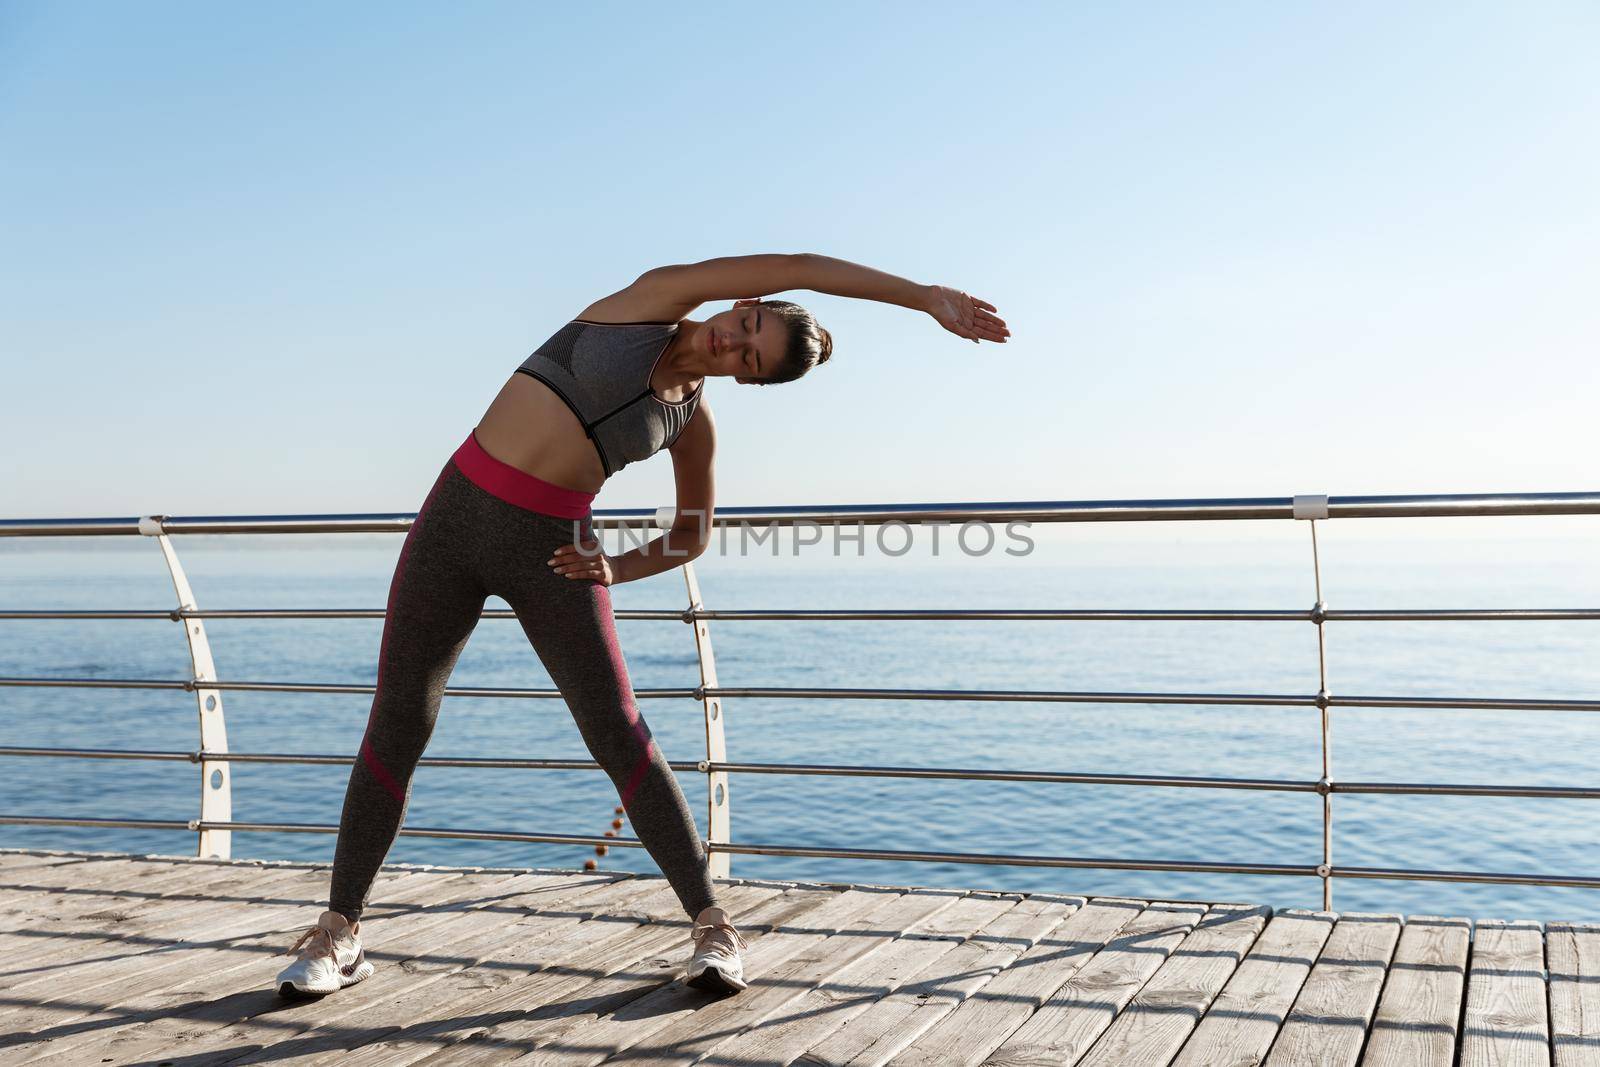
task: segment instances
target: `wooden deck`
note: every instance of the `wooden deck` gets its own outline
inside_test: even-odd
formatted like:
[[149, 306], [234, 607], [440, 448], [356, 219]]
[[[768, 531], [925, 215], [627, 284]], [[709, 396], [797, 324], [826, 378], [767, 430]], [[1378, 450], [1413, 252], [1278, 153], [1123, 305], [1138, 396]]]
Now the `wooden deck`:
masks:
[[1157, 1065], [1286, 1064], [1600, 1064], [1600, 926], [1269, 910], [1263, 907], [925, 888], [733, 880], [718, 886], [746, 940], [747, 991], [718, 998], [676, 980], [689, 953], [688, 925], [664, 879], [600, 871], [385, 867], [362, 930], [376, 976], [320, 1001], [281, 1001], [271, 980], [290, 957], [281, 954], [320, 911], [329, 879], [326, 865], [0, 849], [0, 1064], [456, 1064], [516, 1063]]

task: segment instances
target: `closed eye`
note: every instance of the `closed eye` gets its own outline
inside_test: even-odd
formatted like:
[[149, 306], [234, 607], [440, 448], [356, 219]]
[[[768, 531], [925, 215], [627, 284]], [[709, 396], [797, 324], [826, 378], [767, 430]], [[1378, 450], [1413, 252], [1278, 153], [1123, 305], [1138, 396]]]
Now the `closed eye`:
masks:
[[[755, 362], [755, 369], [759, 374], [761, 370], [761, 362], [759, 353], [752, 348]], [[759, 308], [755, 313], [754, 317], [755, 325], [755, 332], [759, 333], [761, 325], [761, 318]], [[744, 326], [749, 330], [750, 322], [748, 317]]]

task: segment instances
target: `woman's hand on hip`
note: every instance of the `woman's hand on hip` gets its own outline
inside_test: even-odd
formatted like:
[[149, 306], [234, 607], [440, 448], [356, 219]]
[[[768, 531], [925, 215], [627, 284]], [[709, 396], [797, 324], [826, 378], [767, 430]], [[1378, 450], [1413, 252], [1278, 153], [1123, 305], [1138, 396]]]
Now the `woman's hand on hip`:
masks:
[[1010, 334], [1005, 322], [996, 315], [994, 305], [951, 287], [933, 285], [928, 287], [927, 311], [943, 327], [961, 337], [970, 339], [977, 343], [980, 339], [1003, 343]]
[[591, 538], [586, 541], [561, 546], [556, 549], [553, 557], [546, 562], [559, 574], [569, 579], [597, 581], [606, 586], [614, 584], [617, 579], [617, 571], [611, 557], [604, 553], [598, 539]]

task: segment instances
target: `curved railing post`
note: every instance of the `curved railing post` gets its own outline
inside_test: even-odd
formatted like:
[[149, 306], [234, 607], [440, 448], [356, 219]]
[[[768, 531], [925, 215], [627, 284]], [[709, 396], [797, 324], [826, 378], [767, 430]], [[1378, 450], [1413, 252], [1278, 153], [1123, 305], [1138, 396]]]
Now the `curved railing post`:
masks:
[[206, 858], [231, 858], [231, 831], [206, 829], [205, 823], [231, 822], [231, 769], [228, 761], [206, 758], [211, 754], [228, 752], [228, 746], [221, 690], [206, 688], [202, 683], [218, 681], [203, 621], [183, 614], [197, 610], [194, 596], [176, 552], [162, 526], [163, 515], [140, 518], [138, 532], [155, 539], [166, 561], [178, 601], [178, 609], [172, 617], [183, 625], [191, 659], [193, 684], [199, 716], [201, 788], [199, 820], [191, 825], [198, 830], [197, 855]]
[[[730, 878], [730, 854], [710, 846], [731, 841], [729, 777], [726, 771], [711, 769], [712, 765], [727, 762], [721, 697], [702, 695], [706, 742], [706, 757], [700, 768], [706, 775], [708, 794], [708, 871], [712, 878]], [[706, 621], [698, 616], [703, 603], [692, 561], [685, 561], [683, 568], [689, 604], [685, 618], [693, 627], [699, 667], [701, 689], [716, 688], [718, 684], [714, 654]]]

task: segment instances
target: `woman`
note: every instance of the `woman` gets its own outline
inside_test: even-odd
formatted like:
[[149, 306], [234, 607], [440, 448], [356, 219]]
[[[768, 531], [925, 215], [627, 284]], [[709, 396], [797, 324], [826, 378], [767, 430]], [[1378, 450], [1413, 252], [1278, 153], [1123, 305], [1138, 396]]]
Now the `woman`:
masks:
[[[276, 979], [282, 995], [322, 995], [363, 980], [374, 971], [359, 942], [359, 921], [377, 873], [404, 821], [413, 773], [433, 729], [448, 678], [490, 595], [506, 599], [568, 706], [590, 751], [612, 780], [639, 839], [661, 869], [691, 920], [695, 949], [684, 978], [697, 987], [726, 992], [744, 988], [739, 934], [719, 904], [689, 805], [637, 708], [616, 634], [608, 586], [662, 572], [702, 553], [710, 543], [716, 425], [702, 386], [710, 376], [758, 386], [793, 381], [831, 357], [832, 337], [799, 305], [758, 297], [791, 288], [870, 299], [924, 311], [963, 339], [1003, 342], [1010, 333], [992, 305], [949, 287], [921, 284], [839, 259], [813, 254], [759, 254], [657, 268], [583, 310], [515, 370], [479, 422], [441, 471], [405, 538], [391, 582], [371, 713], [347, 788], [326, 910], [287, 952], [301, 954]], [[673, 456], [678, 519], [661, 537], [615, 557], [604, 554], [592, 532], [590, 504], [608, 476], [665, 448]], [[734, 306], [700, 321], [684, 318], [705, 302], [731, 298]]]

